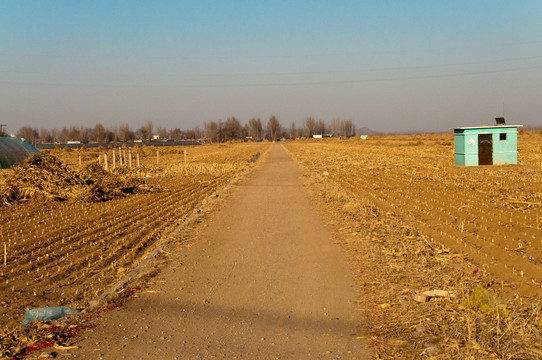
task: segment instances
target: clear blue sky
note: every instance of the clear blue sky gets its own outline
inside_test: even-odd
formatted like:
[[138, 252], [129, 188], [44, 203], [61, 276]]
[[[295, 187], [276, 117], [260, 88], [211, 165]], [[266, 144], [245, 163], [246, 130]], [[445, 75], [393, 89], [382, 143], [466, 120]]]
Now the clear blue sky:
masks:
[[509, 123], [542, 125], [542, 1], [475, 1], [376, 1], [309, 1], [295, 0], [273, 1], [14, 1], [0, 0], [0, 122], [8, 124], [8, 132], [15, 132], [22, 124], [40, 128], [103, 124], [108, 128], [127, 122], [134, 130], [150, 120], [157, 126], [186, 129], [205, 122], [235, 116], [245, 123], [251, 116], [266, 119], [273, 114], [287, 127], [295, 120], [299, 128], [308, 115], [327, 121], [337, 118], [353, 120], [358, 127], [365, 126], [382, 131], [446, 131], [449, 127], [491, 124], [494, 117], [504, 115]]

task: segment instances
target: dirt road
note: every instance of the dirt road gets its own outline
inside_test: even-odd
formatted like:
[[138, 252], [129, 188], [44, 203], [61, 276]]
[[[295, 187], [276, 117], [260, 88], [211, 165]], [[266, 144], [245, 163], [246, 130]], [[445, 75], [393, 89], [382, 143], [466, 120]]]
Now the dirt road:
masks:
[[360, 329], [362, 315], [354, 302], [359, 296], [354, 277], [338, 245], [334, 244], [306, 197], [295, 165], [278, 143], [272, 149], [265, 163], [249, 177], [233, 187], [223, 207], [200, 225], [197, 237], [190, 247], [175, 245], [168, 248], [168, 264], [146, 289], [141, 290], [125, 307], [107, 312], [97, 328], [88, 330], [75, 341], [79, 349], [70, 351], [71, 358], [86, 359], [207, 359], [211, 358], [280, 359], [364, 359], [367, 354], [361, 341], [354, 336]]

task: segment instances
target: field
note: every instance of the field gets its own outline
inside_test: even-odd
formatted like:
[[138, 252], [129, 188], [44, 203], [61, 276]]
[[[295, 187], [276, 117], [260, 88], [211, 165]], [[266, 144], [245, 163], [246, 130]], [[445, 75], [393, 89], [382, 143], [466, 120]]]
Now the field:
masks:
[[[19, 181], [16, 200], [7, 201], [0, 209], [1, 232], [0, 243], [5, 254], [0, 265], [0, 320], [4, 327], [4, 334], [19, 326], [25, 309], [52, 305], [68, 305], [74, 307], [82, 307], [127, 273], [164, 237], [187, 218], [202, 201], [242, 175], [252, 167], [254, 155], [265, 153], [270, 144], [244, 143], [181, 147], [139, 148], [134, 150], [133, 168], [129, 168], [128, 161], [122, 166], [117, 158], [116, 175], [101, 174], [103, 181], [90, 189], [80, 181], [79, 174], [91, 171], [100, 174], [101, 168], [92, 167], [103, 162], [103, 152], [108, 151], [111, 170], [112, 149], [83, 149], [79, 150], [57, 149], [44, 152], [46, 156], [53, 155], [67, 167], [51, 164], [48, 169], [27, 168]], [[115, 188], [119, 180], [121, 185], [136, 185], [134, 193], [122, 193]], [[140, 156], [140, 168], [135, 167], [136, 153]], [[4, 181], [11, 171], [4, 172]], [[102, 201], [107, 194], [108, 201]], [[59, 176], [60, 171], [67, 175]]]
[[423, 135], [413, 136], [379, 137], [365, 142], [339, 141], [306, 144], [302, 142], [289, 143], [286, 147], [306, 166], [316, 173], [327, 173], [328, 181], [336, 183], [353, 197], [367, 201], [384, 212], [391, 212], [416, 228], [419, 233], [459, 252], [463, 252], [482, 266], [481, 270], [490, 272], [507, 283], [516, 283], [515, 292], [526, 296], [540, 292], [542, 284], [542, 137], [539, 133], [520, 136], [520, 166], [483, 167], [469, 168], [453, 166], [452, 136]]
[[[540, 300], [542, 279], [542, 132], [520, 132], [518, 141], [519, 162], [518, 166], [458, 167], [453, 164], [453, 136], [448, 134], [380, 136], [366, 139], [319, 139], [286, 141], [281, 144], [298, 165], [308, 192], [356, 270], [363, 296], [358, 300], [367, 318], [366, 333], [359, 336], [375, 352], [375, 358], [417, 358], [433, 356], [440, 359], [473, 358], [537, 359], [542, 357], [542, 307]], [[271, 143], [239, 143], [167, 148], [140, 147], [132, 150], [132, 169], [117, 158], [114, 174], [102, 171], [106, 151], [111, 172], [113, 149], [51, 150], [45, 153], [59, 159], [64, 165], [52, 164], [48, 172], [28, 171], [14, 183], [34, 183], [16, 190], [5, 183], [9, 172], [5, 173], [0, 184], [2, 230], [0, 237], [6, 256], [0, 272], [0, 323], [5, 324], [4, 335], [17, 327], [25, 309], [56, 304], [82, 307], [130, 271], [142, 258], [183, 221], [207, 198], [252, 168], [255, 160], [270, 148]], [[506, 305], [492, 304], [490, 309], [481, 309], [469, 299], [477, 283], [506, 301]], [[424, 292], [441, 289], [447, 296], [433, 296], [427, 303], [412, 300]], [[69, 174], [60, 181], [58, 173], [63, 171]], [[138, 153], [142, 167], [135, 167]]]
[[[418, 358], [424, 355], [435, 355], [438, 348], [446, 350], [439, 358], [541, 358], [541, 348], [532, 344], [540, 343], [540, 299], [542, 278], [542, 133], [524, 132], [519, 135], [519, 166], [465, 168], [453, 166], [453, 135], [380, 136], [367, 139], [304, 141], [287, 142], [284, 146], [298, 163], [308, 188], [324, 216], [334, 228], [336, 241], [343, 245], [359, 273], [359, 280], [364, 296], [360, 300], [367, 310], [369, 346], [374, 348], [378, 358]], [[509, 317], [465, 309], [470, 293], [477, 283], [508, 301], [508, 309], [514, 309]], [[413, 305], [413, 295], [433, 290], [445, 290], [454, 298], [432, 298], [430, 302]]]

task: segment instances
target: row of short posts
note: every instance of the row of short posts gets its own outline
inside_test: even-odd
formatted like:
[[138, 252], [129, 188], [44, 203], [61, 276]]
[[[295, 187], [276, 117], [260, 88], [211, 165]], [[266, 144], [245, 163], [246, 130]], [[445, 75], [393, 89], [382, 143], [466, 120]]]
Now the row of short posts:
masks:
[[[128, 158], [126, 155], [126, 151], [119, 147], [118, 154], [119, 166], [128, 165], [129, 168], [133, 168], [132, 154], [131, 149], [128, 149]], [[116, 151], [113, 147], [112, 154], [112, 171], [117, 167], [117, 160]], [[104, 153], [104, 169], [109, 171], [109, 157], [107, 153]], [[136, 167], [141, 167], [140, 158], [140, 154], [136, 152]], [[159, 150], [156, 150], [156, 164], [158, 165], [160, 162], [160, 155]], [[187, 164], [187, 152], [188, 151], [184, 150], [184, 163]]]
[[[132, 153], [131, 149], [128, 149], [128, 158], [126, 155], [126, 151], [119, 147], [118, 152], [119, 166], [128, 165], [131, 169], [133, 166]], [[117, 160], [116, 151], [114, 148], [112, 151], [112, 171], [117, 167]], [[104, 152], [104, 169], [109, 171], [109, 165], [108, 154]], [[138, 152], [136, 155], [136, 165], [138, 168], [141, 167], [140, 159], [140, 155]], [[158, 155], [158, 150], [157, 153]]]

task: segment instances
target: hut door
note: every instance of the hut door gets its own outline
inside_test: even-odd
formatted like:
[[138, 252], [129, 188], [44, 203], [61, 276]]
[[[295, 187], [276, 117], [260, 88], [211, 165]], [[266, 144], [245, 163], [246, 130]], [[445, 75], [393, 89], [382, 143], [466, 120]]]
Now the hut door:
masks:
[[492, 165], [492, 134], [478, 134], [478, 161], [479, 165]]

